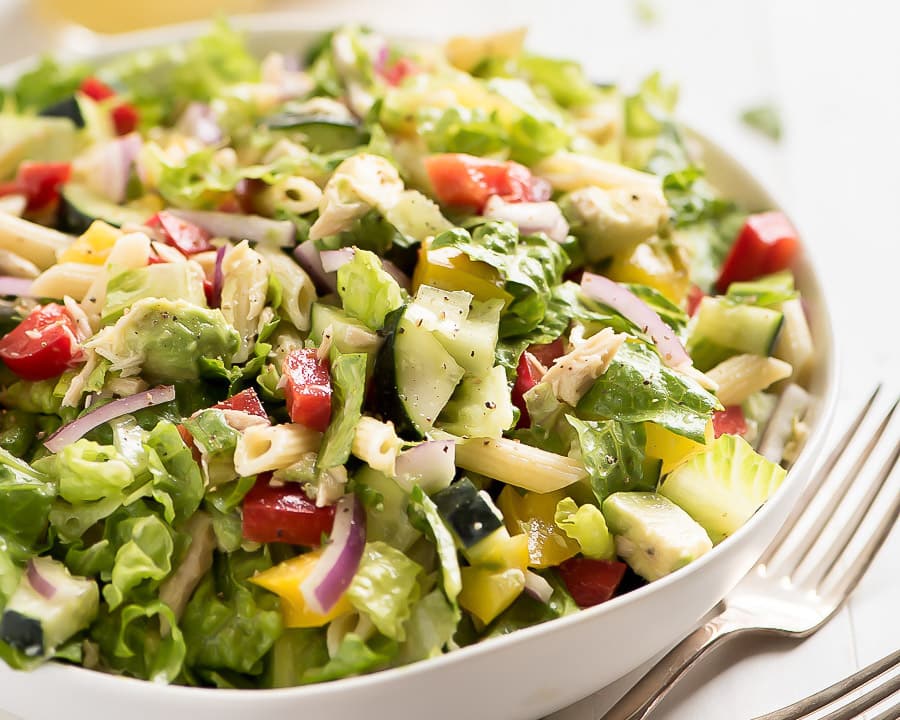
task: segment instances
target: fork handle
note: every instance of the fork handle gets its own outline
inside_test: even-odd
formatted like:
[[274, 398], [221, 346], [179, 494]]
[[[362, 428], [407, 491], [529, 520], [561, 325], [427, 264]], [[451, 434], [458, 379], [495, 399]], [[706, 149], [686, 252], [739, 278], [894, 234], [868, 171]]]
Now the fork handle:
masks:
[[708, 621], [689, 635], [670, 651], [619, 700], [602, 719], [605, 720], [642, 720], [658, 704], [685, 673], [698, 663], [707, 652], [724, 640], [729, 638], [745, 627], [734, 620], [726, 610]]

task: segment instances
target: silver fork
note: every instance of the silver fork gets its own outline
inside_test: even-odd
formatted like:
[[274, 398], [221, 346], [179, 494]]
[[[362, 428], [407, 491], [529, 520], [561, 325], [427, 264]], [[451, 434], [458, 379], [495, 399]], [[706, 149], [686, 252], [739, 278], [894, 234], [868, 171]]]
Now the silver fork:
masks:
[[719, 612], [670, 651], [604, 716], [604, 720], [641, 720], [655, 707], [681, 677], [712, 649], [724, 642], [747, 633], [764, 633], [797, 638], [807, 638], [831, 618], [851, 593], [895, 524], [900, 506], [900, 467], [895, 471], [900, 449], [900, 444], [889, 427], [898, 402], [885, 411], [880, 408], [884, 396], [879, 385], [798, 500], [795, 509], [757, 565], [720, 604]]

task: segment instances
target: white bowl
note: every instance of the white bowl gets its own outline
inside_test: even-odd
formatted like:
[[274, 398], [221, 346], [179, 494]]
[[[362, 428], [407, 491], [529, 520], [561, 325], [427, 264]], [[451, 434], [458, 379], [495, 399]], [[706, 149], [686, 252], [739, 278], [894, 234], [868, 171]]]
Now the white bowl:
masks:
[[[594, 608], [413, 665], [331, 683], [281, 690], [219, 690], [166, 686], [50, 663], [29, 674], [13, 671], [0, 661], [0, 707], [25, 718], [64, 717], [81, 720], [189, 717], [193, 720], [227, 720], [254, 717], [352, 718], [356, 715], [372, 720], [458, 720], [462, 718], [505, 720], [536, 719], [574, 702], [624, 676], [676, 642], [746, 574], [777, 533], [801, 491], [823, 443], [836, 394], [836, 356], [826, 304], [810, 257], [803, 257], [796, 269], [798, 284], [809, 304], [818, 362], [809, 387], [815, 400], [811, 413], [811, 435], [782, 487], [742, 529], [697, 561], [667, 577]], [[728, 154], [705, 137], [696, 136], [704, 153], [709, 178], [728, 195], [752, 209], [779, 207], [778, 202]], [[247, 31], [254, 51], [303, 49], [316, 36], [297, 14], [238, 17], [234, 23]], [[202, 23], [192, 23], [91, 42], [74, 56], [100, 59], [122, 52], [193, 38], [207, 26]], [[0, 83], [6, 84], [29, 64], [24, 61], [0, 70]]]

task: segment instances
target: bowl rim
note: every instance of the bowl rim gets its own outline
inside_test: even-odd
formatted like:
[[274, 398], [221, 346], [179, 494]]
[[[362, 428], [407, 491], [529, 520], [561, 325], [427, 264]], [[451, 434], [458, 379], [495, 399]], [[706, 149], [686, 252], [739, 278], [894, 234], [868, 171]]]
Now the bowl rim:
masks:
[[[816, 313], [820, 333], [816, 335], [817, 357], [825, 362], [815, 424], [800, 453], [778, 490], [739, 530], [701, 557], [667, 576], [593, 607], [454, 650], [426, 660], [328, 682], [283, 688], [227, 689], [160, 684], [154, 682], [62, 663], [45, 663], [30, 673], [44, 673], [74, 670], [91, 672], [95, 681], [122, 687], [122, 680], [131, 683], [134, 689], [154, 687], [153, 693], [166, 692], [170, 698], [220, 695], [226, 691], [229, 698], [289, 697], [301, 694], [305, 696], [346, 692], [406, 676], [413, 677], [493, 651], [501, 646], [510, 647], [563, 627], [591, 622], [626, 605], [665, 591], [670, 585], [686, 582], [722, 554], [719, 548], [732, 546], [764, 522], [791, 485], [807, 483], [831, 426], [840, 387], [840, 360], [835, 340], [834, 325], [822, 284], [817, 259], [808, 251], [810, 243], [803, 239], [801, 261], [811, 286], [817, 296]], [[81, 29], [66, 39], [72, 41], [51, 55], [60, 61], [99, 60], [163, 45], [183, 43], [210, 29], [211, 20], [197, 20], [113, 35], [104, 35]], [[252, 39], [265, 40], [265, 36], [297, 35], [299, 47], [310, 37], [331, 29], [336, 25], [317, 19], [311, 21], [302, 10], [229, 15], [228, 23]], [[774, 209], [786, 210], [765, 181], [756, 176], [739, 159], [716, 140], [714, 132], [679, 119], [687, 131], [741, 177], [740, 183], [751, 186]], [[36, 64], [42, 56], [35, 54], [0, 66], [0, 84], [9, 83]], [[387, 35], [402, 42], [430, 42], [436, 36], [428, 33], [412, 36], [379, 27]]]

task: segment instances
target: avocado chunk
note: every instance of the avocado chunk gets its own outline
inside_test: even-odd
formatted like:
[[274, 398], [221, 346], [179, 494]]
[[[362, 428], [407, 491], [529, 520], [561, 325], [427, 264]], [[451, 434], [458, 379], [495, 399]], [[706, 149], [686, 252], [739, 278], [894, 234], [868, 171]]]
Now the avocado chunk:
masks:
[[706, 553], [713, 547], [705, 530], [683, 510], [667, 498], [656, 493], [642, 492], [619, 492], [611, 495], [603, 502], [602, 511], [608, 526], [615, 538], [617, 553], [637, 574], [649, 581], [658, 579], [684, 566]]
[[228, 324], [220, 310], [202, 308], [183, 300], [170, 300], [158, 298], [145, 298], [136, 302], [115, 324], [104, 329], [85, 345], [112, 362], [112, 368], [130, 374], [139, 371], [152, 382], [170, 382], [199, 379], [204, 360], [220, 360], [228, 364], [240, 345], [240, 339], [236, 330]]
[[717, 544], [738, 530], [780, 486], [787, 473], [783, 468], [760, 455], [741, 437], [724, 434], [714, 441], [709, 448], [691, 458], [672, 471], [660, 485], [659, 492], [681, 507], [706, 530], [713, 542]]

